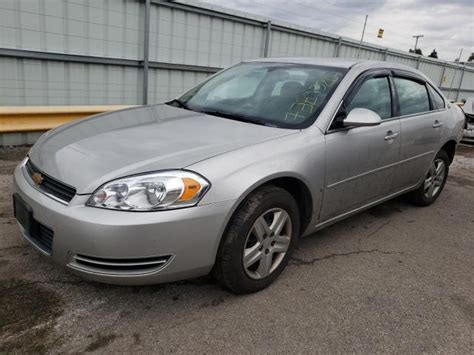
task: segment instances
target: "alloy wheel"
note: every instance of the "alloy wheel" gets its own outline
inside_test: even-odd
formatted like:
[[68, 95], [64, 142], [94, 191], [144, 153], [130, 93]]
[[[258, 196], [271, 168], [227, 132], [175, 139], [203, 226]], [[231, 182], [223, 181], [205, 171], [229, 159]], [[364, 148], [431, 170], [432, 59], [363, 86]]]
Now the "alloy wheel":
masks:
[[426, 198], [430, 199], [437, 195], [441, 189], [445, 178], [445, 168], [446, 170], [445, 162], [441, 159], [435, 159], [432, 163], [424, 183], [424, 194]]
[[261, 279], [268, 276], [280, 265], [286, 254], [290, 245], [292, 233], [292, 223], [289, 214], [284, 210], [280, 208], [274, 208], [265, 212], [257, 218], [249, 232], [246, 240], [243, 255], [243, 266], [246, 273], [251, 279]]

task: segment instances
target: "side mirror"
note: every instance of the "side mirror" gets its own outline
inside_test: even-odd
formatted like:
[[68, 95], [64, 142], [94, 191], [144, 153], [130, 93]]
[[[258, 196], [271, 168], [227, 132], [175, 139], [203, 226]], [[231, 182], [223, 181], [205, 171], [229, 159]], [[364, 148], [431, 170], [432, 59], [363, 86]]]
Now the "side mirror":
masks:
[[356, 108], [351, 110], [347, 116], [343, 121], [344, 127], [353, 127], [368, 126], [372, 126], [379, 125], [382, 121], [381, 117], [375, 112], [371, 110], [364, 108]]

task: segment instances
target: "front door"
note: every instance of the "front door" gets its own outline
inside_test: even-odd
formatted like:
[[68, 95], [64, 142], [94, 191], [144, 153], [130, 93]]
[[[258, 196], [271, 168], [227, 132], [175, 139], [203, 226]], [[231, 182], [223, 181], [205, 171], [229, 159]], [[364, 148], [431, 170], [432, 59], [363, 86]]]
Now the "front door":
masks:
[[[388, 75], [366, 77], [344, 101], [334, 123], [326, 135], [327, 164], [325, 188], [320, 218], [321, 222], [348, 212], [384, 197], [392, 192], [392, 182], [395, 166], [399, 159], [400, 141], [400, 120], [393, 119], [392, 90]], [[354, 108], [367, 108], [379, 114], [383, 121], [380, 125], [368, 127], [356, 127], [342, 128], [337, 122]]]

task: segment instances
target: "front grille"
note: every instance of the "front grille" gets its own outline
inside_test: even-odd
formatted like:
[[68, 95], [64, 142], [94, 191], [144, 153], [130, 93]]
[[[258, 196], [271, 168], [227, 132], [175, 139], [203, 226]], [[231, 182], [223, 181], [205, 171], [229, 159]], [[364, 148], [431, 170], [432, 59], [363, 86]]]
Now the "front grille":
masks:
[[54, 234], [53, 230], [43, 225], [35, 220], [33, 220], [33, 224], [30, 231], [28, 236], [31, 241], [39, 248], [45, 252], [50, 255], [52, 254], [52, 249]]
[[42, 172], [28, 159], [28, 160], [25, 166], [27, 171], [29, 175], [32, 179], [33, 174], [41, 174], [42, 180], [43, 181], [39, 184], [35, 186], [45, 193], [54, 197], [67, 203], [70, 202], [76, 193], [76, 189], [61, 182], [53, 178]]
[[75, 255], [71, 266], [75, 268], [86, 270], [93, 272], [109, 274], [143, 274], [157, 271], [162, 268], [172, 259], [172, 255], [140, 258], [125, 258], [121, 259], [115, 258], [102, 258], [78, 254]]

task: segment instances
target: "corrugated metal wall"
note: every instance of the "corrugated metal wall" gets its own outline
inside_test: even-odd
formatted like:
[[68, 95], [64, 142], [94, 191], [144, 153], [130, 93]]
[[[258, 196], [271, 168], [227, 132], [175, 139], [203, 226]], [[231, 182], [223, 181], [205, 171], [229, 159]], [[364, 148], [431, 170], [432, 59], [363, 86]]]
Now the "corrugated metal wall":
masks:
[[218, 70], [243, 60], [265, 56], [310, 56], [359, 58], [392, 61], [418, 68], [438, 84], [450, 99], [461, 99], [474, 94], [474, 69], [417, 56], [396, 50], [365, 44], [360, 49], [358, 41], [281, 22], [270, 23], [265, 18], [185, 0], [171, 2], [153, 0], [0, 0], [0, 105], [134, 104], [142, 104], [148, 95], [148, 103], [162, 102], [178, 95]]
[[162, 6], [151, 6], [150, 22], [150, 61], [193, 65], [223, 68], [231, 65], [240, 60], [260, 57], [263, 55], [264, 28], [253, 25], [241, 23], [235, 21]]
[[141, 102], [142, 78], [137, 68], [113, 65], [90, 64], [17, 58], [0, 57], [0, 83], [1, 87], [0, 98], [0, 105], [74, 105], [117, 104], [135, 104]]
[[134, 0], [3, 0], [0, 3], [0, 26], [2, 35], [0, 47], [51, 52], [137, 59], [143, 58], [143, 25], [144, 7]]

